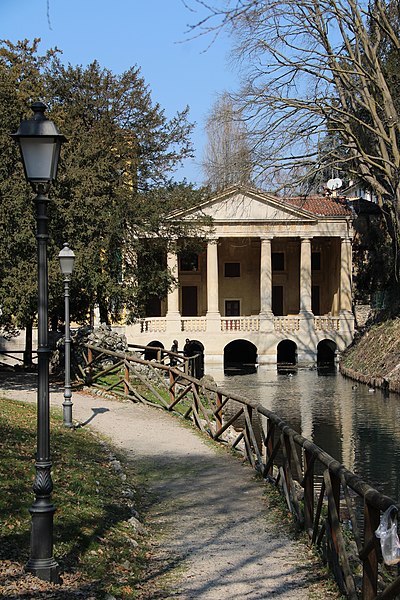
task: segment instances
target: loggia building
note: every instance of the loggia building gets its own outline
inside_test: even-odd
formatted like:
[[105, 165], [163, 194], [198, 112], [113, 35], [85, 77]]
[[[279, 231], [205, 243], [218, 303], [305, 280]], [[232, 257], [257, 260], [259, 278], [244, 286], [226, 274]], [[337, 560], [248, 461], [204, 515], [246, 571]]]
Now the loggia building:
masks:
[[177, 339], [181, 350], [187, 338], [204, 354], [205, 364], [230, 368], [245, 366], [281, 365], [306, 366], [333, 360], [352, 342], [354, 331], [354, 319], [352, 309], [352, 214], [345, 201], [333, 196], [311, 196], [285, 199], [251, 188], [234, 187], [225, 190], [198, 207], [180, 214], [179, 219], [190, 220], [199, 212], [212, 218], [212, 225], [203, 250], [193, 255], [169, 251], [166, 261], [179, 284], [164, 298], [158, 299], [151, 307], [147, 317], [126, 328], [127, 340], [132, 343], [159, 345], [169, 350], [173, 339]]

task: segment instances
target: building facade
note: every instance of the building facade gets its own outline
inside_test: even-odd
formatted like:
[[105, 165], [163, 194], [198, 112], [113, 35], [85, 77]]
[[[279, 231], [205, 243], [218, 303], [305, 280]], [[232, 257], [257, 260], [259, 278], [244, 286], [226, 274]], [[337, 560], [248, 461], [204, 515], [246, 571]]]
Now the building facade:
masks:
[[167, 264], [179, 283], [148, 317], [126, 328], [127, 341], [138, 344], [160, 344], [168, 350], [175, 338], [182, 349], [186, 339], [195, 340], [197, 347], [203, 349], [206, 366], [249, 362], [259, 365], [282, 363], [305, 365], [313, 365], [328, 352], [335, 354], [344, 350], [353, 341], [354, 319], [352, 311], [352, 243], [353, 233], [351, 212], [345, 203], [336, 198], [316, 197], [282, 199], [255, 189], [230, 188], [192, 211], [181, 213], [178, 218], [189, 220], [199, 213], [211, 217], [213, 224], [202, 252], [196, 254], [168, 253]]

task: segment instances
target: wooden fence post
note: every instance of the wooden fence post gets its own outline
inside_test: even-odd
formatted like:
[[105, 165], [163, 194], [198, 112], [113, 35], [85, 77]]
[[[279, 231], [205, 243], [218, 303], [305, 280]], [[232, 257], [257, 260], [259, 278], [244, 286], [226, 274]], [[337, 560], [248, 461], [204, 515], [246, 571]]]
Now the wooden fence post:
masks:
[[173, 404], [175, 400], [176, 392], [176, 383], [175, 385], [176, 380], [176, 376], [174, 372], [170, 369], [169, 372], [169, 378], [170, 382], [169, 389], [170, 400], [170, 404]]
[[286, 461], [284, 466], [284, 470], [286, 483], [288, 490], [293, 492], [291, 483], [292, 481], [291, 471], [292, 461], [292, 450], [288, 436], [283, 432], [283, 438], [282, 449], [285, 457], [286, 454]]
[[314, 462], [311, 451], [305, 450], [304, 455], [304, 486], [303, 484], [304, 492], [304, 509], [305, 529], [309, 536], [312, 537], [313, 531], [314, 507]]
[[[270, 419], [268, 419], [267, 426], [267, 437], [265, 445], [266, 455], [266, 464], [267, 464], [272, 454], [274, 446], [275, 426], [274, 422]], [[264, 477], [273, 477], [273, 461], [271, 461], [268, 470], [264, 473]]]
[[[340, 480], [338, 476], [331, 472], [330, 473], [330, 478], [332, 489], [332, 494], [334, 501], [339, 523], [340, 521]], [[333, 522], [331, 516], [331, 511], [329, 511], [328, 516], [329, 524], [331, 529], [332, 539], [334, 546], [335, 546], [336, 554], [339, 555], [339, 547], [335, 527], [333, 526]]]
[[128, 383], [129, 381], [130, 376], [130, 372], [129, 367], [127, 362], [125, 362], [124, 371], [124, 392], [125, 396], [128, 396], [130, 391]]
[[86, 383], [90, 385], [92, 381], [93, 371], [92, 362], [93, 364], [93, 352], [91, 348], [88, 348], [88, 364], [87, 375], [87, 379]]
[[[199, 388], [198, 384], [194, 383], [192, 384], [196, 391], [196, 393], [193, 393], [193, 412], [194, 422], [198, 428], [198, 429], [202, 429], [199, 421], [200, 417], [199, 412], [199, 407], [198, 398]], [[199, 415], [198, 417], [196, 416]]]
[[375, 535], [375, 531], [379, 525], [380, 521], [380, 510], [369, 505], [367, 500], [365, 498], [364, 507], [364, 545], [367, 546], [372, 539], [373, 543], [373, 547], [364, 559], [363, 564], [362, 595], [363, 600], [371, 600], [376, 597], [377, 593], [378, 573], [378, 560], [377, 549], [378, 541]]
[[222, 396], [221, 392], [217, 392], [216, 403], [217, 411], [215, 415], [216, 419], [216, 423], [217, 431], [221, 428], [222, 428], [223, 423], [222, 422], [221, 405], [222, 407]]

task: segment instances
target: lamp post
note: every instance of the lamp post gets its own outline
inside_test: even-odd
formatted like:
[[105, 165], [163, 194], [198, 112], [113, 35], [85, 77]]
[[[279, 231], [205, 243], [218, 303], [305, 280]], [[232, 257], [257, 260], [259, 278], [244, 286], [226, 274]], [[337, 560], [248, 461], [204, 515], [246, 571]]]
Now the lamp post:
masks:
[[36, 473], [33, 488], [35, 499], [30, 509], [32, 519], [31, 534], [30, 557], [25, 569], [42, 579], [55, 583], [59, 582], [59, 567], [53, 556], [53, 517], [55, 508], [51, 501], [53, 486], [51, 475], [49, 397], [49, 359], [50, 349], [48, 343], [48, 272], [47, 259], [48, 223], [47, 211], [48, 199], [46, 195], [56, 176], [61, 144], [66, 141], [52, 121], [48, 120], [43, 114], [47, 107], [41, 102], [34, 102], [31, 107], [35, 115], [30, 119], [22, 121], [16, 133], [11, 136], [18, 143], [27, 181], [31, 184], [36, 195], [35, 199], [37, 228], [38, 310], [38, 380], [37, 403], [37, 432]]
[[70, 324], [69, 295], [69, 285], [74, 265], [75, 255], [73, 251], [68, 247], [68, 243], [64, 243], [63, 248], [58, 255], [61, 271], [64, 277], [65, 320], [65, 335], [64, 339], [65, 359], [65, 382], [64, 391], [63, 414], [63, 425], [70, 428], [73, 427], [72, 416], [72, 408], [73, 404], [71, 400], [72, 394], [71, 390], [70, 369], [71, 364], [70, 360], [71, 352]]

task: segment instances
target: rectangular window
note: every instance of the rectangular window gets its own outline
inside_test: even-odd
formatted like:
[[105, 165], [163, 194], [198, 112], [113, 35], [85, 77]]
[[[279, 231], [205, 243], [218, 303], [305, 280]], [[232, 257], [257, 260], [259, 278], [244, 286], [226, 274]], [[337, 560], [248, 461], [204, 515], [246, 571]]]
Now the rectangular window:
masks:
[[199, 266], [198, 255], [193, 252], [183, 252], [180, 256], [180, 271], [199, 271]]
[[240, 263], [225, 263], [224, 266], [224, 276], [227, 277], [240, 277]]
[[230, 317], [236, 316], [240, 316], [240, 300], [226, 300], [225, 303], [225, 316]]
[[311, 257], [311, 265], [312, 271], [320, 271], [321, 269], [321, 253], [319, 252], [312, 252]]
[[282, 252], [272, 252], [272, 270], [275, 271], [284, 271], [285, 267], [284, 253]]
[[198, 312], [197, 295], [197, 286], [182, 286], [181, 291], [182, 304], [181, 308], [181, 312], [182, 316], [197, 316]]

